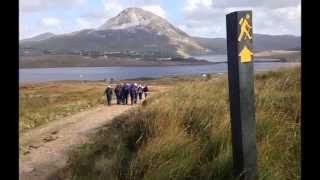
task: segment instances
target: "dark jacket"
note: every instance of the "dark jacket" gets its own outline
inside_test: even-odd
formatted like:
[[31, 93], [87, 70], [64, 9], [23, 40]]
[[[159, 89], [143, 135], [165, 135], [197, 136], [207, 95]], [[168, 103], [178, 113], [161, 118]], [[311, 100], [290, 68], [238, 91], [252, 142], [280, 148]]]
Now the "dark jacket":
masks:
[[133, 95], [137, 94], [137, 87], [133, 85], [131, 85], [130, 90], [130, 94]]
[[109, 88], [109, 87], [105, 90], [105, 94], [107, 97], [111, 97], [113, 94], [112, 88]]
[[130, 91], [130, 86], [126, 85], [124, 85], [123, 90], [125, 92], [122, 92], [126, 95], [128, 95]]
[[146, 85], [143, 89], [143, 92], [148, 92], [148, 87]]
[[116, 96], [119, 97], [121, 96], [121, 93], [122, 89], [120, 85], [117, 85], [114, 91], [115, 91]]

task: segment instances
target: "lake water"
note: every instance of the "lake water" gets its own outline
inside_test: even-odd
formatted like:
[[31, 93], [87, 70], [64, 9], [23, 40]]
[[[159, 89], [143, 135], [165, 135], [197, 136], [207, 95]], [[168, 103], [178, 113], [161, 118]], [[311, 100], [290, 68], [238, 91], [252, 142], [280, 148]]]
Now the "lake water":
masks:
[[[147, 77], [155, 78], [160, 77], [166, 76], [187, 75], [193, 75], [207, 73], [222, 73], [227, 72], [227, 63], [218, 63], [220, 64], [206, 65], [178, 66], [172, 66], [160, 67], [156, 66], [148, 67], [96, 67], [74, 68], [46, 68], [24, 69], [19, 70], [19, 83], [43, 82], [47, 81], [68, 80], [101, 80], [108, 79], [112, 78], [116, 80], [131, 79]], [[272, 62], [254, 63], [254, 71], [259, 71], [275, 69], [281, 67], [286, 66], [291, 63]]]
[[227, 55], [221, 54], [223, 55], [207, 55], [199, 56], [195, 56], [195, 58], [200, 59], [204, 59], [211, 62], [227, 62]]

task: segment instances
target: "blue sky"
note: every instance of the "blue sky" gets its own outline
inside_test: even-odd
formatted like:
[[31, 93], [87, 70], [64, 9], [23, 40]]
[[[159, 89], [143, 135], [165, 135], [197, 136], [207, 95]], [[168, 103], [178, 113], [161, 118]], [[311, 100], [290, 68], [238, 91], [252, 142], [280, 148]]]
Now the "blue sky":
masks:
[[67, 33], [88, 28], [95, 28], [101, 25], [108, 19], [116, 15], [122, 10], [128, 7], [140, 7], [163, 17], [177, 27], [191, 35], [205, 37], [225, 37], [225, 15], [231, 11], [240, 10], [253, 10], [253, 24], [255, 33], [273, 34], [285, 34], [300, 35], [301, 31], [301, 0], [200, 0], [104, 0], [20, 0], [20, 39], [28, 38], [41, 33], [50, 32], [58, 34]]

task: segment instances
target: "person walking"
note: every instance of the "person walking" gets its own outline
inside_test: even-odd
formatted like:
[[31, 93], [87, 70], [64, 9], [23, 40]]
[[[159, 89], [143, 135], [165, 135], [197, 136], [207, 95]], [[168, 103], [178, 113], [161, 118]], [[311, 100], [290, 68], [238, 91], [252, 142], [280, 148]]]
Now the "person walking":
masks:
[[137, 104], [138, 96], [138, 87], [137, 83], [134, 83], [134, 104]]
[[142, 100], [143, 88], [141, 84], [139, 84], [138, 89], [139, 100], [141, 101]]
[[121, 83], [120, 97], [120, 100], [121, 104], [125, 104], [125, 84], [123, 83]]
[[130, 91], [131, 105], [138, 103], [137, 102], [137, 84], [135, 83], [133, 85], [132, 83], [130, 87]]
[[114, 89], [117, 100], [117, 104], [120, 104], [121, 100], [121, 86], [122, 85], [118, 84], [115, 89], [115, 91]]
[[129, 83], [126, 83], [123, 88], [123, 104], [127, 104], [126, 105], [128, 104], [128, 98], [130, 90], [130, 87]]
[[112, 98], [113, 93], [112, 88], [109, 84], [104, 93], [106, 95], [107, 103], [110, 107], [111, 104]]
[[129, 92], [130, 90], [130, 95], [131, 105], [133, 105], [134, 101], [134, 84], [132, 84], [131, 83], [130, 88]]
[[143, 88], [143, 90], [145, 98], [146, 100], [147, 94], [149, 90], [147, 85], [146, 84]]

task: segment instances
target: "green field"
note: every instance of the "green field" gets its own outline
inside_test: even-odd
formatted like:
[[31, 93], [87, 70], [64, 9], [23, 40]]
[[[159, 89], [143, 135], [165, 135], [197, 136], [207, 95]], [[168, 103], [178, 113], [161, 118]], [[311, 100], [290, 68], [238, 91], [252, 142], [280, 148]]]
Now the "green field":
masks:
[[[81, 112], [105, 103], [105, 97], [102, 95], [106, 87], [107, 83], [102, 81], [88, 81], [84, 82], [78, 81], [59, 81], [55, 82], [51, 82], [19, 85], [19, 132], [22, 133], [30, 129], [46, 124], [55, 120]], [[154, 86], [149, 91], [154, 91], [161, 90], [161, 87], [170, 86], [177, 81], [182, 81], [185, 79], [181, 77], [175, 77], [173, 78], [167, 78], [144, 80], [137, 79], [129, 81], [129, 80], [122, 82], [135, 82]], [[120, 83], [115, 81], [111, 83]]]
[[45, 83], [30, 85], [24, 85], [20, 87], [19, 96], [19, 133], [24, 132], [24, 131], [41, 125], [66, 116], [82, 111], [95, 106], [104, 102], [102, 96], [103, 91], [106, 86], [101, 83], [97, 83], [65, 82], [59, 83]]
[[[232, 179], [232, 157], [227, 77], [225, 76], [208, 80], [202, 79], [195, 79], [178, 83], [170, 90], [152, 97], [143, 103], [139, 109], [118, 117], [111, 124], [104, 127], [87, 143], [76, 149], [73, 153], [67, 167], [59, 171], [55, 176], [65, 179], [186, 179]], [[256, 107], [257, 135], [258, 167], [260, 180], [285, 180], [300, 179], [300, 113], [301, 109], [300, 74], [300, 68], [288, 69], [259, 73], [255, 79]]]

